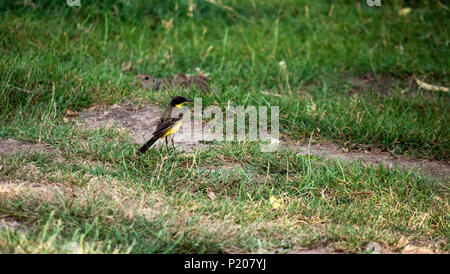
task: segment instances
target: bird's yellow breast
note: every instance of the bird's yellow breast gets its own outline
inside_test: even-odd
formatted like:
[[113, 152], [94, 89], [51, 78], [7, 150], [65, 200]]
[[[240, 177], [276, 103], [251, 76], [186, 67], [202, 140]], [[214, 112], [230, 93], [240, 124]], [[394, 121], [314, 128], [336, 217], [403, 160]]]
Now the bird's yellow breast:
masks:
[[182, 121], [179, 121], [166, 132], [163, 137], [165, 137], [171, 134], [173, 134], [177, 132], [181, 126], [182, 125]]

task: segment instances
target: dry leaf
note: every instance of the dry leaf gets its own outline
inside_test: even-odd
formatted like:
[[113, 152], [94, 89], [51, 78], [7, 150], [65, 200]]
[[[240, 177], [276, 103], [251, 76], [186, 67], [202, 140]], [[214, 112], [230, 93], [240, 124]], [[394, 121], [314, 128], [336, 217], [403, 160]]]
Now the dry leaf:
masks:
[[334, 8], [334, 4], [332, 4], [330, 8], [330, 10], [328, 14], [329, 17], [331, 17], [333, 13]]
[[121, 68], [122, 72], [131, 71], [132, 71], [132, 67], [131, 62], [128, 61], [127, 63], [126, 61], [122, 63]]
[[209, 199], [210, 198], [213, 202], [214, 200], [216, 196], [216, 195], [213, 191], [209, 191], [207, 195], [208, 195]]
[[164, 28], [167, 30], [171, 30], [169, 29], [173, 28], [173, 19], [172, 17], [169, 21], [161, 20], [162, 23]]
[[281, 99], [282, 96], [280, 94], [272, 92], [272, 93], [267, 92], [269, 91], [263, 91], [262, 94], [275, 96], [276, 97], [280, 97]]
[[317, 106], [311, 98], [310, 102], [311, 103], [307, 105], [307, 111], [308, 113], [313, 112], [315, 112], [317, 108]]
[[201, 68], [197, 67], [195, 68], [196, 72], [197, 70], [198, 76], [205, 78], [208, 78], [210, 74], [211, 73], [208, 73], [204, 72]]
[[187, 15], [190, 17], [193, 17], [193, 12], [195, 8], [195, 2], [194, 4], [193, 0], [189, 0], [189, 11]]
[[404, 8], [403, 8], [398, 11], [398, 15], [401, 17], [407, 16], [410, 12], [411, 14], [412, 9], [408, 7]]
[[219, 0], [217, 4], [217, 2], [214, 1], [216, 0], [205, 0], [210, 3], [226, 9], [230, 11], [235, 11], [232, 8], [223, 4], [222, 1]]
[[269, 200], [269, 204], [273, 207], [272, 208], [276, 209], [280, 209], [281, 207], [281, 201], [280, 199], [275, 197], [276, 196], [270, 196]]
[[414, 77], [416, 81], [419, 86], [420, 87], [427, 90], [436, 91], [441, 91], [448, 92], [449, 90], [449, 88], [441, 86], [432, 85], [419, 80], [418, 79]]
[[210, 52], [213, 48], [213, 45], [210, 45], [207, 50], [203, 57], [203, 59], [206, 59], [208, 56]]
[[398, 248], [403, 248], [409, 244], [409, 240], [404, 236], [400, 236], [402, 237], [398, 240], [398, 242], [396, 246]]

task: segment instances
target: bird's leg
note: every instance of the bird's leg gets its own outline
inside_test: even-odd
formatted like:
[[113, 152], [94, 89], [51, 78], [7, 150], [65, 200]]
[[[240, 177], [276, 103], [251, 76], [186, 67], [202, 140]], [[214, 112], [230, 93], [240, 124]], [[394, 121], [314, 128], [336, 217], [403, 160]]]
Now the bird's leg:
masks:
[[174, 138], [173, 136], [171, 140], [173, 148], [175, 149], [174, 142]]
[[168, 144], [167, 135], [165, 138], [166, 149], [168, 149]]

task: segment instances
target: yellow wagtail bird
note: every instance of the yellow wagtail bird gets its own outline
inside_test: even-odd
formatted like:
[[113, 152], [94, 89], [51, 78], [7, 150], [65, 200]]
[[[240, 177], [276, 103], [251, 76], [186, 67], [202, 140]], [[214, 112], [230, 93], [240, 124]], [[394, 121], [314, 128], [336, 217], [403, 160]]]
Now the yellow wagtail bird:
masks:
[[[183, 115], [181, 112], [177, 118], [171, 118], [172, 111], [174, 107], [181, 108], [183, 104], [189, 102], [193, 101], [180, 96], [175, 96], [171, 101], [169, 105], [161, 117], [158, 123], [157, 127], [153, 133], [153, 137], [138, 150], [142, 153], [145, 153], [157, 140], [161, 138], [165, 138], [166, 148], [168, 144], [167, 137], [172, 134], [176, 133], [181, 126], [182, 122]], [[174, 148], [174, 142], [172, 137], [172, 145]]]

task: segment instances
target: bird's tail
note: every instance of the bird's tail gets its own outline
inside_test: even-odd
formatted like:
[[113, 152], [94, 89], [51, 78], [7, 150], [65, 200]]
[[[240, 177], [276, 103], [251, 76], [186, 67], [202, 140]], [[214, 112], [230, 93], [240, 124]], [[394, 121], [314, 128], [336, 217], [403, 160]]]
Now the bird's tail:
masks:
[[144, 153], [158, 140], [158, 137], [157, 136], [153, 136], [152, 138], [139, 149], [139, 152]]

